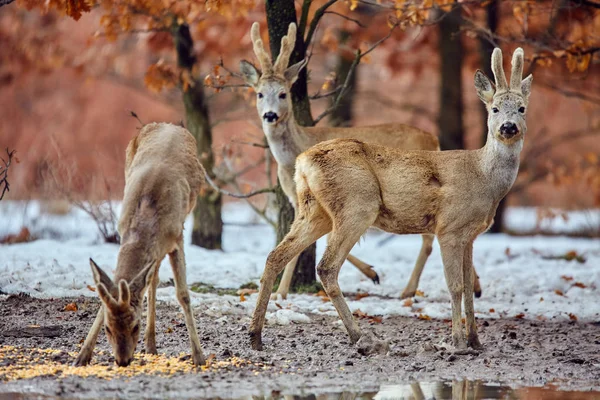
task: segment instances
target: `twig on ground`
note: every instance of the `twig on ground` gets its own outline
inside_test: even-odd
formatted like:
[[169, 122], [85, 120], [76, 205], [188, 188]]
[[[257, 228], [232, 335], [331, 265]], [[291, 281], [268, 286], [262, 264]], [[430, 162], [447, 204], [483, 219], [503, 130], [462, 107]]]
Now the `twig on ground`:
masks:
[[8, 179], [8, 172], [9, 168], [12, 163], [14, 155], [16, 152], [16, 150], [9, 151], [6, 147], [6, 152], [8, 157], [7, 160], [1, 157], [0, 158], [4, 164], [4, 166], [0, 166], [0, 200], [2, 200], [5, 194], [10, 191], [10, 185]]

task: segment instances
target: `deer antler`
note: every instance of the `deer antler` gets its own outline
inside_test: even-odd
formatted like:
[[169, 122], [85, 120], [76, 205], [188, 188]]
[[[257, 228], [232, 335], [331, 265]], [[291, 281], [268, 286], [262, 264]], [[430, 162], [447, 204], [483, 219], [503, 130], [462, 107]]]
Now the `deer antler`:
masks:
[[290, 57], [294, 49], [296, 40], [296, 33], [297, 31], [295, 23], [290, 23], [287, 35], [282, 38], [281, 42], [280, 53], [276, 61], [275, 60], [274, 71], [276, 73], [283, 74], [288, 66]]
[[273, 70], [273, 66], [269, 54], [265, 50], [263, 42], [260, 36], [260, 27], [258, 22], [254, 22], [251, 29], [251, 40], [252, 38], [254, 52], [257, 57], [263, 73], [271, 72]]
[[502, 52], [499, 48], [495, 48], [492, 54], [492, 69], [494, 74], [496, 86], [496, 92], [506, 91], [509, 89], [503, 67], [503, 61]]
[[516, 91], [521, 92], [521, 85], [523, 70], [524, 54], [523, 49], [519, 47], [514, 51], [511, 64], [512, 64], [511, 76], [510, 85], [510, 89]]

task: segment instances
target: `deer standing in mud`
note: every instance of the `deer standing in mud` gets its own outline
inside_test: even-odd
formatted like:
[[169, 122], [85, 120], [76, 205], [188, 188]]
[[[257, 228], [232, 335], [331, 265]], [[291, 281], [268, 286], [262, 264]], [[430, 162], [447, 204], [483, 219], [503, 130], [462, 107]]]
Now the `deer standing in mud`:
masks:
[[[496, 48], [491, 57], [496, 86], [480, 70], [475, 73], [475, 86], [488, 111], [488, 134], [485, 146], [479, 150], [433, 151], [407, 151], [351, 139], [337, 139], [318, 144], [300, 155], [297, 160], [295, 177], [299, 211], [288, 235], [268, 256], [250, 329], [251, 344], [254, 349], [262, 349], [262, 332], [267, 306], [276, 276], [290, 260], [323, 235], [329, 233], [328, 244], [317, 270], [326, 292], [342, 320], [353, 344], [363, 336], [342, 294], [338, 282], [339, 270], [349, 251], [371, 225], [396, 234], [427, 234], [437, 236], [440, 245], [445, 275], [452, 302], [452, 342], [457, 351], [482, 348], [478, 337], [473, 306], [473, 243], [477, 236], [487, 230], [492, 223], [498, 204], [511, 188], [517, 176], [526, 127], [525, 117], [531, 90], [532, 76], [522, 79], [524, 57], [522, 48], [513, 53], [510, 85], [503, 71], [501, 50]], [[461, 305], [463, 298], [466, 317], [466, 341], [461, 320]]]
[[[293, 115], [291, 89], [299, 74], [306, 64], [306, 59], [288, 67], [289, 60], [296, 41], [296, 24], [290, 24], [287, 35], [282, 38], [280, 53], [274, 64], [265, 49], [259, 31], [259, 25], [256, 21], [251, 28], [251, 36], [254, 52], [259, 62], [262, 72], [246, 60], [240, 61], [240, 68], [245, 81], [254, 89], [257, 95], [257, 108], [270, 149], [278, 165], [278, 177], [284, 192], [293, 206], [297, 215], [299, 210], [294, 179], [296, 159], [301, 153], [317, 143], [337, 138], [352, 138], [371, 143], [409, 150], [439, 150], [439, 141], [434, 135], [411, 126], [400, 124], [389, 124], [361, 127], [304, 127], [299, 125]], [[417, 289], [419, 279], [426, 261], [432, 250], [433, 236], [426, 233], [423, 237], [423, 243], [409, 282], [400, 298], [413, 297]], [[296, 256], [287, 263], [276, 295], [287, 296], [298, 257]], [[348, 253], [347, 259], [375, 283], [379, 283], [379, 277], [372, 267]], [[481, 289], [477, 278], [475, 292], [480, 295]]]
[[144, 126], [136, 137], [131, 140], [126, 151], [125, 186], [122, 210], [118, 228], [121, 240], [114, 281], [90, 258], [93, 276], [102, 305], [75, 362], [79, 367], [90, 363], [98, 335], [103, 325], [112, 349], [115, 361], [120, 367], [131, 364], [139, 337], [144, 295], [148, 288], [148, 305], [146, 329], [144, 339], [146, 353], [157, 354], [155, 337], [156, 293], [160, 263], [168, 253], [172, 268], [177, 296], [183, 310], [192, 350], [192, 360], [195, 365], [201, 365], [205, 363], [196, 327], [187, 286], [183, 239], [183, 225], [186, 217], [194, 208], [198, 194], [204, 182], [204, 170], [196, 155], [196, 143], [194, 137], [184, 128], [164, 123], [152, 123]]

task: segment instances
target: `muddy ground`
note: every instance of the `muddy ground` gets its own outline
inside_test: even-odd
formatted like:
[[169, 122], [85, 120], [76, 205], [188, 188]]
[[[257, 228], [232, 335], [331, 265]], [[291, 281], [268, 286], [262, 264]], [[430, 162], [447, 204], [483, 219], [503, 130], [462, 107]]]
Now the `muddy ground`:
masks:
[[[360, 321], [361, 327], [390, 342], [391, 350], [387, 355], [361, 356], [350, 343], [336, 316], [310, 315], [311, 323], [266, 327], [263, 334], [264, 352], [251, 350], [247, 333], [249, 317], [231, 316], [222, 319], [196, 314], [205, 354], [215, 354], [215, 362], [222, 361], [225, 366], [201, 371], [176, 372], [163, 376], [143, 374], [131, 377], [124, 376], [112, 363], [105, 338], [101, 332], [97, 350], [107, 352], [94, 357], [94, 365], [104, 365], [112, 376], [108, 379], [73, 375], [65, 376], [61, 367], [50, 375], [26, 379], [7, 378], [6, 371], [24, 369], [15, 365], [20, 362], [7, 354], [20, 353], [32, 363], [54, 362], [67, 368], [91, 325], [98, 306], [97, 300], [88, 298], [44, 300], [23, 296], [11, 296], [0, 303], [0, 353], [0, 393], [31, 392], [54, 396], [85, 398], [168, 398], [195, 398], [215, 396], [229, 398], [276, 392], [299, 394], [348, 391], [361, 392], [376, 391], [381, 384], [392, 383], [446, 381], [465, 379], [525, 386], [557, 385], [566, 388], [583, 390], [600, 389], [600, 322], [542, 322], [516, 319], [478, 320], [481, 341], [487, 348], [478, 355], [456, 356], [439, 347], [441, 342], [449, 341], [450, 324], [446, 321], [393, 317], [371, 326], [366, 318]], [[190, 362], [179, 354], [188, 351], [188, 338], [182, 315], [177, 306], [158, 304], [157, 341], [159, 353], [177, 358], [183, 365]], [[55, 327], [45, 331], [49, 337], [14, 337], [15, 333], [28, 326]], [[78, 305], [78, 311], [63, 311], [70, 301]], [[45, 356], [33, 349], [56, 349]], [[234, 366], [226, 364], [235, 359]]]

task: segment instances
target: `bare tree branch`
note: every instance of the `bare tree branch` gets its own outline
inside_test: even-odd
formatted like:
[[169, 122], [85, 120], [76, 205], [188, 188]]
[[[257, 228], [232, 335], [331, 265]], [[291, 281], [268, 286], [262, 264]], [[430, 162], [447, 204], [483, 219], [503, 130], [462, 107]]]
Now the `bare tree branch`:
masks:
[[600, 97], [594, 97], [589, 95], [582, 92], [575, 91], [562, 88], [547, 82], [538, 82], [537, 85], [544, 86], [553, 90], [565, 96], [565, 97], [576, 98], [595, 104], [600, 105]]
[[395, 21], [387, 35], [382, 38], [372, 45], [368, 50], [363, 53], [359, 50], [357, 50], [356, 55], [349, 69], [348, 73], [344, 82], [332, 105], [318, 116], [314, 121], [315, 125], [326, 116], [335, 110], [339, 106], [340, 102], [343, 97], [348, 91], [350, 87], [350, 82], [355, 70], [362, 58], [369, 54], [377, 47], [391, 36], [396, 28], [399, 26], [399, 21]]
[[359, 26], [363, 28], [365, 28], [367, 27], [358, 20], [347, 16], [337, 12], [333, 11], [325, 11], [324, 14], [331, 14], [336, 15], [346, 20], [351, 21], [355, 23]]
[[210, 185], [214, 189], [218, 191], [223, 194], [236, 198], [244, 199], [252, 197], [260, 194], [271, 193], [275, 192], [273, 188], [265, 188], [245, 194], [237, 193], [230, 192], [226, 190], [221, 188], [209, 177], [207, 173], [205, 173], [205, 177], [207, 181]]
[[13, 159], [13, 157], [17, 150], [8, 151], [10, 150], [6, 147], [6, 151], [8, 158], [7, 160], [1, 157], [0, 158], [4, 164], [4, 166], [0, 168], [0, 185], [1, 191], [0, 196], [0, 200], [2, 200], [6, 192], [10, 192], [10, 185], [8, 179], [8, 171]]
[[310, 24], [308, 32], [306, 36], [305, 43], [307, 47], [311, 42], [320, 20], [324, 15], [326, 10], [338, 0], [328, 0], [325, 4], [316, 10], [312, 20]]

